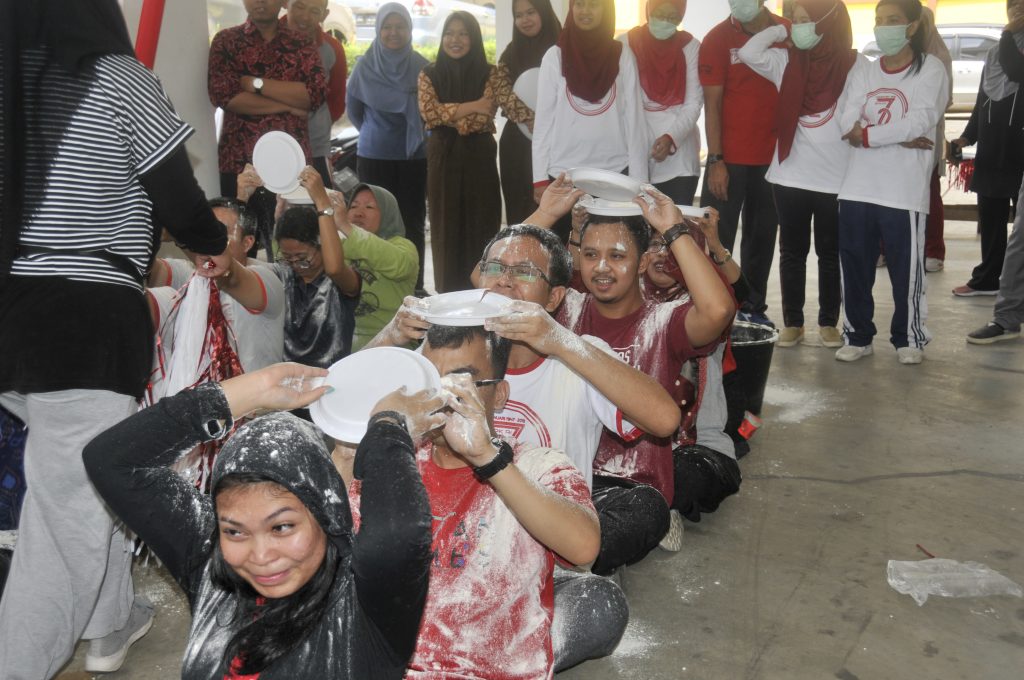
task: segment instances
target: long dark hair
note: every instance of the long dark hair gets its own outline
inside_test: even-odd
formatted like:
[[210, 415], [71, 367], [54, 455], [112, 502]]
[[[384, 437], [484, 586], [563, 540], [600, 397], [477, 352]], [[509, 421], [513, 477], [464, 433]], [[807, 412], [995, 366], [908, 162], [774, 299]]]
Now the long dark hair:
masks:
[[[233, 595], [237, 605], [233, 618], [242, 624], [225, 649], [222, 661], [224, 674], [229, 671], [234, 660], [238, 658], [242, 664], [236, 671], [242, 675], [260, 673], [301, 644], [324, 618], [331, 604], [331, 596], [340, 566], [339, 552], [333, 542], [327, 539], [324, 560], [310, 580], [296, 592], [284, 598], [266, 599], [263, 604], [257, 605], [258, 593], [227, 564], [220, 549], [219, 526], [214, 525], [210, 575], [213, 585]], [[285, 489], [280, 484], [261, 475], [252, 473], [228, 474], [220, 479], [212, 492], [215, 504], [219, 493], [255, 484], [271, 484], [280, 489]]]
[[[911, 68], [908, 75], [916, 75], [922, 69], [927, 53], [927, 27], [925, 21], [921, 21], [917, 29], [910, 39], [910, 45], [914, 54]], [[876, 4], [876, 8], [886, 5], [893, 5], [899, 8], [911, 23], [922, 19], [923, 14], [920, 0], [881, 0]]]
[[470, 48], [467, 54], [458, 59], [453, 59], [441, 48], [434, 63], [425, 67], [424, 72], [432, 81], [439, 101], [443, 103], [460, 103], [472, 101], [482, 98], [491, 67], [487, 60], [479, 24], [472, 14], [460, 10], [451, 13], [444, 22], [442, 35], [447, 32], [451, 23], [455, 21], [461, 21], [470, 37]]
[[[517, 28], [513, 28], [513, 35], [511, 41], [502, 54], [499, 61], [507, 65], [510, 77], [513, 81], [526, 70], [539, 66], [546, 51], [556, 43], [561, 31], [561, 24], [551, 5], [550, 0], [526, 0], [539, 15], [541, 22], [540, 32], [532, 38], [524, 35]], [[511, 4], [513, 23], [515, 19], [515, 0]]]

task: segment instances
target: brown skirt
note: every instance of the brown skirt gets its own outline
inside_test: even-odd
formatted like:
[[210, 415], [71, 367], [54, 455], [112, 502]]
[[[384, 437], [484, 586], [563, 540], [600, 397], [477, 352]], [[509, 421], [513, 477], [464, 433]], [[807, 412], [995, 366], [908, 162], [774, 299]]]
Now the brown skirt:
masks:
[[470, 274], [481, 258], [483, 249], [501, 226], [501, 197], [496, 161], [497, 146], [493, 134], [488, 133], [460, 136], [449, 126], [432, 130], [427, 143], [428, 172], [427, 189], [435, 289], [440, 293], [471, 288]]
[[506, 220], [509, 225], [521, 223], [538, 208], [533, 199], [532, 142], [522, 132], [517, 124], [507, 120], [499, 141], [500, 153], [499, 157], [501, 180], [501, 187], [505, 205]]

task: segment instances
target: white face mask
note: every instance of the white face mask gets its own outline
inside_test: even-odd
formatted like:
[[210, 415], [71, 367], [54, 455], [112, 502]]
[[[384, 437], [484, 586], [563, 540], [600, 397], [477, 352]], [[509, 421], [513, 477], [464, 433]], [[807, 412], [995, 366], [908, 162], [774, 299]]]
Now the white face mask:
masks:
[[812, 22], [793, 24], [791, 31], [791, 39], [795, 47], [802, 50], [809, 50], [816, 46], [821, 40], [823, 36], [816, 34], [816, 24]]
[[752, 21], [761, 12], [763, 0], [729, 0], [729, 3], [732, 16], [742, 23], [746, 23]]
[[673, 36], [676, 32], [676, 24], [657, 18], [651, 18], [648, 23], [649, 30], [653, 37], [659, 40], [665, 40]]
[[874, 31], [877, 45], [882, 53], [887, 56], [893, 56], [899, 53], [909, 42], [906, 33], [909, 25], [891, 25], [889, 26], [875, 26]]

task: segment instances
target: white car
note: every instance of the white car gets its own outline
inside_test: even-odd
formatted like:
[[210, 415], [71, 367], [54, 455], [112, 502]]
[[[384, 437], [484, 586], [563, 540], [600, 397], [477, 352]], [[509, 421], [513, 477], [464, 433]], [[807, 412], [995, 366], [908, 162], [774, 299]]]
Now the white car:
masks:
[[[953, 59], [953, 103], [950, 111], [971, 112], [975, 104], [986, 56], [989, 50], [998, 45], [1004, 26], [987, 24], [959, 24], [957, 25], [938, 25], [937, 30], [942, 37]], [[860, 51], [873, 60], [881, 55], [875, 42], [870, 42]]]

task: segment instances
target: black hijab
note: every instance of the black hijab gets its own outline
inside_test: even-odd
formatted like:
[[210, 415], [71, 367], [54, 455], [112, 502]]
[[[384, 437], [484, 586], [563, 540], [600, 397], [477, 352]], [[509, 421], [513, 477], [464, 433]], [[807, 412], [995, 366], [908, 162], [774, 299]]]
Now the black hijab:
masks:
[[[499, 60], [508, 67], [510, 77], [513, 82], [525, 71], [539, 66], [546, 51], [556, 43], [561, 32], [561, 25], [553, 10], [549, 0], [527, 0], [537, 12], [541, 21], [541, 30], [536, 36], [528, 37], [522, 34], [519, 30], [514, 28], [512, 40], [503, 52]], [[513, 22], [515, 17], [513, 1]]]
[[[0, 104], [3, 122], [0, 128], [0, 148], [3, 152], [0, 162], [0, 282], [6, 277], [17, 254], [19, 234], [25, 217], [24, 192], [27, 131], [30, 127], [23, 105], [22, 59], [26, 50], [45, 49], [47, 61], [77, 76], [84, 75], [97, 57], [107, 54], [135, 54], [124, 18], [117, 0], [5, 0], [0, 8]], [[72, 117], [81, 102], [67, 102], [67, 115]], [[51, 144], [48, 148], [55, 150], [60, 144]], [[75, 93], [65, 93], [71, 99]]]
[[450, 14], [444, 23], [442, 35], [447, 32], [451, 23], [457, 20], [462, 22], [470, 36], [471, 42], [469, 52], [459, 59], [452, 59], [440, 48], [435, 63], [424, 68], [424, 72], [431, 79], [440, 103], [461, 103], [480, 99], [483, 95], [485, 86], [490, 73], [491, 66], [487, 61], [483, 46], [481, 29], [474, 16], [464, 11], [457, 11]]

